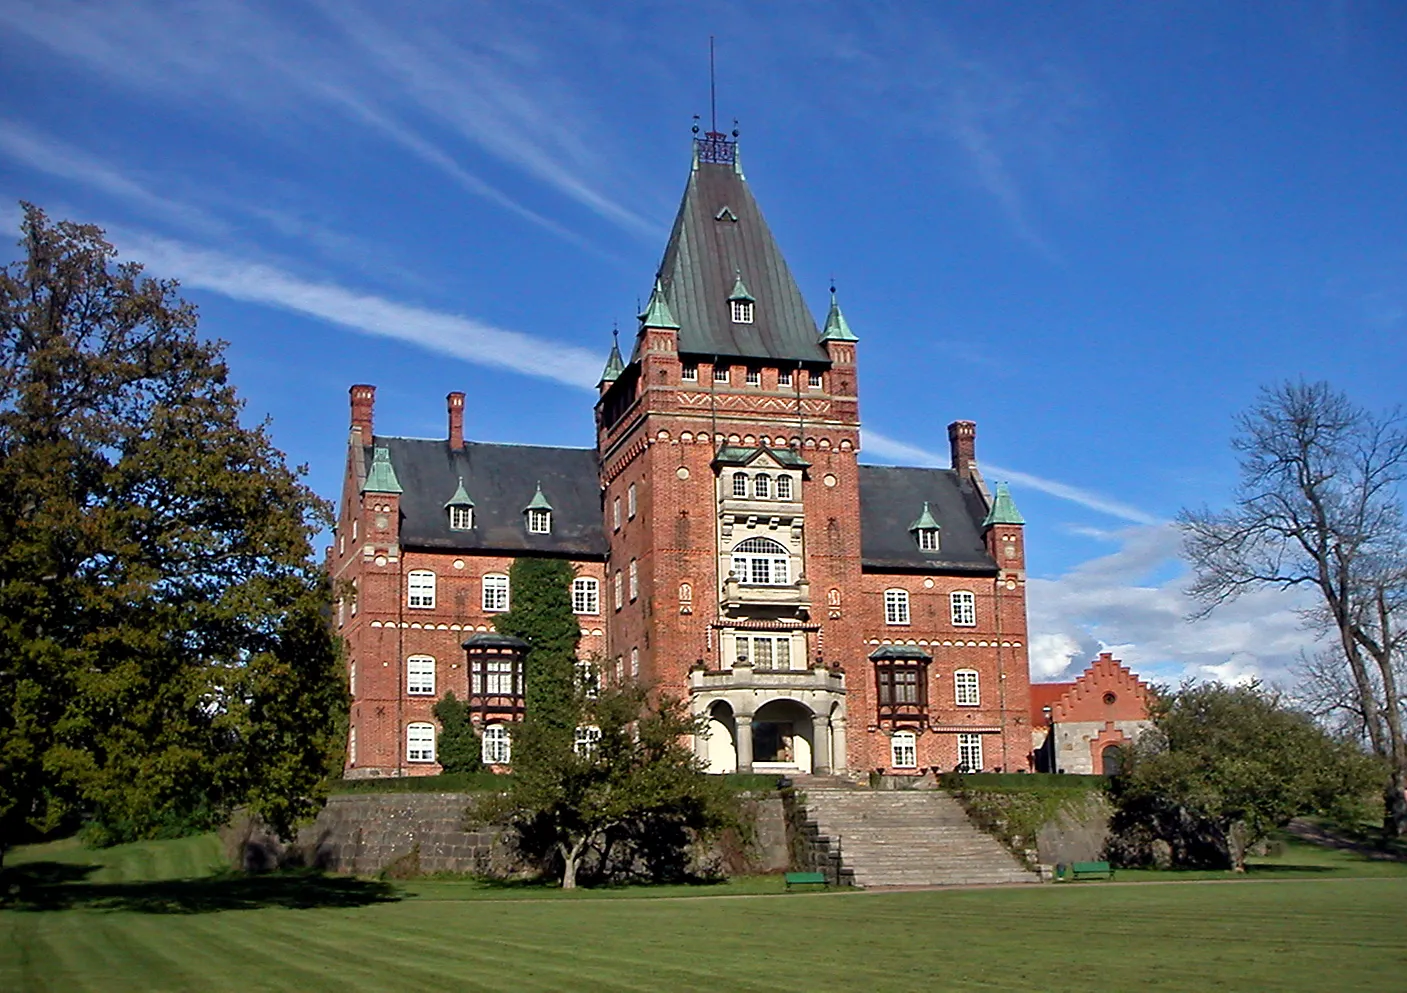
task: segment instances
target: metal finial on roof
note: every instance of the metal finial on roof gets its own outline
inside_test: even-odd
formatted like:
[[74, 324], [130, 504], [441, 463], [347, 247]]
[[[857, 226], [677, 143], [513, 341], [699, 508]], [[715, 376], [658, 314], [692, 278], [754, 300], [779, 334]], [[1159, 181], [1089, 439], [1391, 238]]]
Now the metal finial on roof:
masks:
[[536, 491], [534, 496], [530, 503], [524, 508], [524, 512], [532, 510], [546, 510], [550, 511], [553, 509], [551, 505], [544, 496], [540, 481], [538, 481]]
[[929, 501], [925, 501], [921, 515], [909, 526], [908, 530], [912, 532], [922, 530], [939, 530], [940, 526], [931, 513]]
[[457, 506], [470, 507], [476, 506], [465, 490], [463, 477], [461, 475], [458, 479], [458, 485], [456, 490], [452, 497], [444, 504], [445, 508]]
[[838, 304], [834, 280], [830, 288], [831, 296], [831, 304], [823, 330], [819, 340], [823, 342], [828, 341], [853, 342], [858, 340], [851, 330]]
[[616, 381], [624, 370], [625, 365], [618, 346], [618, 329], [613, 323], [613, 344], [599, 382], [603, 384]]

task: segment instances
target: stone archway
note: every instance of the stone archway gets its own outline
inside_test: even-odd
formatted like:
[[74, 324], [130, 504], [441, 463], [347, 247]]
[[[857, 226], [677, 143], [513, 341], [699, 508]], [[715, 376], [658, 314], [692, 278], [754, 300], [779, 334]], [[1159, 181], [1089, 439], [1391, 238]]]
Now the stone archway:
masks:
[[792, 699], [774, 699], [760, 706], [751, 717], [753, 770], [812, 773], [814, 765], [814, 714], [810, 707]]
[[703, 757], [708, 772], [715, 774], [732, 773], [737, 771], [738, 760], [736, 744], [736, 722], [732, 708], [727, 701], [716, 701], [708, 708]]
[[1100, 774], [1106, 776], [1113, 776], [1121, 773], [1124, 763], [1124, 748], [1119, 744], [1110, 744], [1104, 747], [1100, 755]]
[[1090, 769], [1097, 774], [1110, 775], [1114, 773], [1104, 771], [1106, 757], [1112, 750], [1114, 762], [1121, 763], [1127, 748], [1132, 742], [1128, 735], [1111, 721], [1106, 721], [1103, 728], [1089, 741], [1090, 755]]

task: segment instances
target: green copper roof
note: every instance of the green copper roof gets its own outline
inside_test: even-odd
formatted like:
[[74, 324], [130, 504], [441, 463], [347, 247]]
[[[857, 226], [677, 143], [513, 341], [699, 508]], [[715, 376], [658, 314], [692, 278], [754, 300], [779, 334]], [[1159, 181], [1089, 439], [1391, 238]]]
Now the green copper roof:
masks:
[[933, 516], [930, 510], [929, 502], [925, 501], [921, 515], [909, 526], [908, 530], [912, 532], [920, 530], [938, 530], [940, 526]]
[[728, 298], [731, 301], [736, 301], [755, 302], [755, 298], [750, 294], [742, 278], [740, 270], [735, 270], [735, 282], [731, 293]]
[[536, 492], [531, 502], [524, 508], [524, 512], [531, 510], [545, 510], [552, 511], [552, 507], [543, 494], [540, 481], [537, 486]]
[[772, 448], [731, 446], [725, 445], [720, 448], [715, 458], [716, 464], [743, 466], [747, 465], [764, 452], [768, 453], [778, 464], [792, 468], [808, 468], [811, 464], [791, 448]]
[[1006, 483], [999, 483], [994, 501], [991, 508], [983, 521], [983, 528], [996, 524], [1024, 525], [1024, 519], [1015, 506]]
[[830, 308], [820, 340], [825, 341], [834, 341], [853, 342], [858, 340], [851, 330], [838, 304], [835, 292], [832, 287]]
[[390, 460], [389, 449], [378, 447], [374, 449], [372, 465], [363, 485], [362, 492], [397, 494], [403, 493], [403, 489], [398, 480]]
[[657, 275], [652, 292], [644, 312], [638, 316], [644, 327], [667, 329], [679, 329], [680, 325], [675, 319], [667, 301], [659, 278]]
[[464, 486], [463, 478], [461, 475], [458, 479], [458, 485], [454, 494], [444, 505], [447, 508], [455, 506], [474, 507], [474, 503], [467, 493]]
[[618, 345], [618, 341], [613, 341], [612, 348], [605, 366], [601, 375], [600, 382], [607, 383], [616, 381], [624, 370], [625, 366]]

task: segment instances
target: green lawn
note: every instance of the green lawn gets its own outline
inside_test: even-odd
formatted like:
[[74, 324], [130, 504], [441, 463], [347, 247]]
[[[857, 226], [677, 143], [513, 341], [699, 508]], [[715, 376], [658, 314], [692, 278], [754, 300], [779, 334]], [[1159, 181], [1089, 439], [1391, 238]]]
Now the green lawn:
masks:
[[777, 878], [743, 880], [724, 886], [572, 894], [433, 879], [395, 886], [374, 881], [289, 875], [255, 878], [202, 874], [219, 859], [219, 845], [209, 836], [90, 852], [66, 842], [12, 852], [6, 886], [23, 885], [29, 908], [0, 911], [0, 989], [7, 990], [605, 990], [1316, 990], [1401, 990], [1407, 970], [1407, 874], [1330, 851], [1317, 869], [1298, 848], [1288, 849], [1280, 864], [1300, 863], [1313, 878], [1276, 878], [1273, 871], [1243, 881], [1173, 885], [1087, 883], [986, 890], [782, 895]]

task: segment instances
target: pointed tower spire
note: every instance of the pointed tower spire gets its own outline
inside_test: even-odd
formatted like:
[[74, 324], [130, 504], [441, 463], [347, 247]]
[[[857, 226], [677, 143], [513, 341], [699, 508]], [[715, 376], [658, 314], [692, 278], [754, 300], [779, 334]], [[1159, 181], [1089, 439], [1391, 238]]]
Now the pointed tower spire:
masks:
[[984, 528], [997, 524], [1025, 525], [1024, 519], [1016, 507], [1011, 497], [1008, 484], [1003, 482], [998, 484], [996, 494], [992, 505], [983, 522]]
[[618, 329], [612, 328], [613, 344], [605, 366], [600, 378], [600, 383], [611, 383], [616, 381], [624, 370], [624, 362], [618, 346]]
[[445, 508], [456, 507], [475, 507], [474, 503], [467, 493], [462, 476], [458, 477], [458, 484], [455, 492], [452, 496], [445, 504]]
[[665, 298], [660, 277], [657, 274], [651, 295], [644, 311], [638, 316], [643, 327], [678, 330], [680, 326], [676, 320]]
[[940, 526], [931, 513], [929, 501], [925, 501], [921, 515], [907, 528], [911, 532], [923, 530], [939, 530]]
[[830, 341], [854, 342], [859, 340], [851, 330], [838, 304], [835, 285], [831, 285], [830, 289], [831, 299], [830, 307], [821, 336], [819, 340], [823, 342]]
[[729, 301], [738, 301], [751, 303], [755, 302], [755, 298], [751, 295], [743, 281], [740, 268], [735, 268], [735, 282], [731, 293], [728, 298]]
[[389, 456], [389, 449], [381, 447], [374, 448], [373, 461], [362, 488], [363, 493], [374, 493], [401, 494], [403, 489], [398, 480]]

